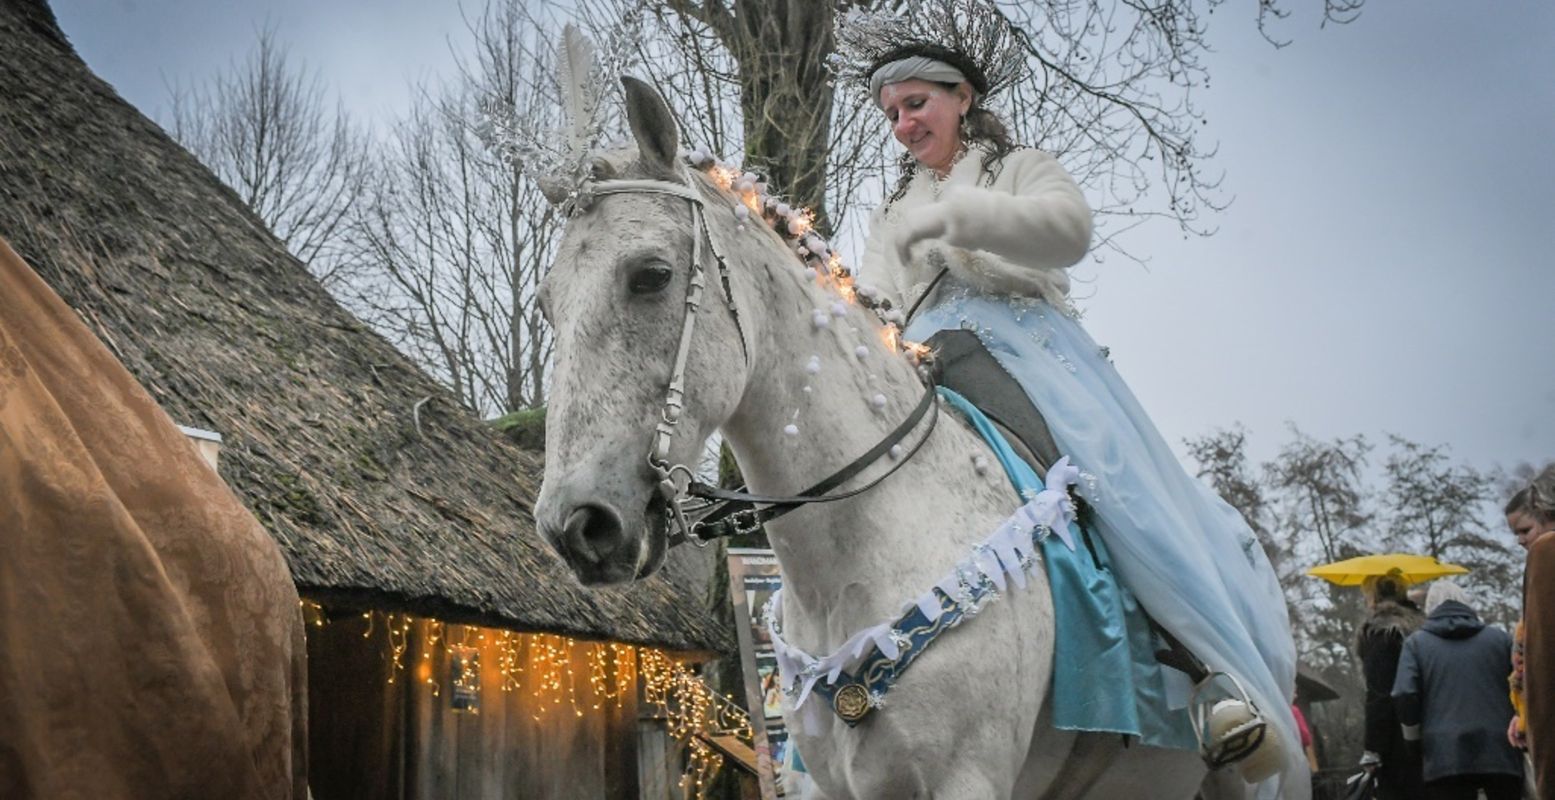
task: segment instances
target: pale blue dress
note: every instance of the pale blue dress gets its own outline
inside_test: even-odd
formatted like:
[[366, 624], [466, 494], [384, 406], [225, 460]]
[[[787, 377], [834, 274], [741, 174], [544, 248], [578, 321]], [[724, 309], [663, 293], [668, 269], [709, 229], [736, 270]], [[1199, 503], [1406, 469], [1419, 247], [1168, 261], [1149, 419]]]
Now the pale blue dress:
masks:
[[[1079, 493], [1095, 510], [1093, 529], [1105, 543], [1105, 556], [1127, 590], [1160, 625], [1173, 634], [1212, 669], [1235, 674], [1271, 723], [1277, 725], [1286, 749], [1299, 745], [1289, 704], [1295, 681], [1295, 653], [1280, 585], [1256, 537], [1239, 513], [1184, 469], [1109, 360], [1075, 318], [1039, 299], [985, 293], [947, 275], [904, 332], [906, 340], [924, 342], [940, 329], [972, 329], [1042, 412], [1059, 450], [1082, 471]], [[1186, 685], [1176, 687], [1176, 707], [1185, 700]]]

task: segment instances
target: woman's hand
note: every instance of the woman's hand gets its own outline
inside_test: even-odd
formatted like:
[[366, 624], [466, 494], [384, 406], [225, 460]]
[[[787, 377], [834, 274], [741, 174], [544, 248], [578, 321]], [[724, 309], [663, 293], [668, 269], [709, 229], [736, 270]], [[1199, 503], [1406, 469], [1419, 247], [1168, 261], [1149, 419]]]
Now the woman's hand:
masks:
[[1514, 715], [1509, 725], [1507, 732], [1507, 737], [1511, 746], [1519, 750], [1526, 750], [1528, 746], [1527, 742], [1526, 733], [1521, 729], [1519, 717]]
[[897, 227], [895, 245], [899, 261], [904, 267], [910, 263], [910, 250], [917, 243], [925, 240], [943, 238], [949, 232], [949, 219], [945, 208], [936, 202], [914, 208], [904, 215], [903, 219]]

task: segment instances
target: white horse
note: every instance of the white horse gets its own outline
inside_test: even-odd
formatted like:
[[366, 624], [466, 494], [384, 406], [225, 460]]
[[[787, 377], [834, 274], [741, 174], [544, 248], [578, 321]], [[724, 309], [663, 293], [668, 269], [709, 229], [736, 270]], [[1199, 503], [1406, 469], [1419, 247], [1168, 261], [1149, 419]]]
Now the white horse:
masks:
[[[677, 125], [656, 90], [627, 78], [627, 110], [638, 151], [596, 159], [593, 176], [602, 190], [569, 223], [540, 298], [556, 334], [544, 482], [535, 515], [543, 533], [585, 584], [622, 583], [658, 569], [670, 534], [659, 472], [648, 463], [651, 448], [664, 464], [694, 464], [708, 436], [722, 430], [753, 493], [793, 495], [868, 451], [910, 414], [926, 390], [914, 366], [885, 342], [879, 321], [816, 284], [793, 249], [760, 220], [742, 225], [738, 199], [698, 172], [679, 167]], [[1125, 745], [1117, 735], [1081, 735], [1052, 728], [1044, 716], [1054, 644], [1053, 606], [1045, 576], [1038, 568], [1027, 589], [1007, 592], [973, 620], [939, 638], [906, 672], [882, 708], [853, 729], [833, 715], [819, 736], [804, 735], [795, 719], [789, 726], [820, 796], [874, 798], [1193, 797], [1206, 771], [1195, 753]], [[766, 527], [785, 580], [782, 613], [786, 640], [812, 653], [829, 653], [854, 632], [895, 616], [903, 603], [933, 585], [1014, 510], [1017, 498], [981, 438], [955, 415], [935, 410], [941, 416], [919, 452], [876, 488], [845, 501], [803, 506]], [[898, 463], [887, 457], [848, 484], [860, 486]], [[907, 436], [907, 447], [931, 430], [927, 419]], [[723, 281], [717, 254], [728, 263]]]

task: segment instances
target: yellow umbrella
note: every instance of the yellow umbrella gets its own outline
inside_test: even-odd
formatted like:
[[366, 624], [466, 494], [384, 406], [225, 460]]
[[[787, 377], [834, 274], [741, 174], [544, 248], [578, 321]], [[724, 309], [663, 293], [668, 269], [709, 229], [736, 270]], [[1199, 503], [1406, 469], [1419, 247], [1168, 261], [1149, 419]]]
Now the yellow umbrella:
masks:
[[1390, 553], [1356, 557], [1312, 568], [1306, 574], [1319, 577], [1341, 586], [1361, 586], [1368, 577], [1395, 574], [1409, 585], [1448, 575], [1466, 574], [1469, 570], [1462, 566], [1439, 562], [1435, 557], [1398, 553]]

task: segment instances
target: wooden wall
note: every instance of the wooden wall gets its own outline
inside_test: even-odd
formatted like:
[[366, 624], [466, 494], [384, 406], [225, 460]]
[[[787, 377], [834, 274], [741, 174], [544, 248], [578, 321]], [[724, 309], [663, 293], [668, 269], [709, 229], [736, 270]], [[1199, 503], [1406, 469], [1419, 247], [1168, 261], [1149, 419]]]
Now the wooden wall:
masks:
[[[598, 709], [587, 666], [590, 643], [572, 644], [572, 673], [551, 673], [561, 683], [534, 694], [540, 676], [518, 673], [519, 688], [502, 691], [501, 649], [493, 630], [450, 625], [437, 628], [418, 618], [403, 635], [397, 616], [393, 640], [405, 642], [400, 671], [390, 667], [391, 637], [383, 614], [374, 614], [371, 624], [357, 615], [341, 614], [321, 626], [309, 626], [310, 780], [315, 800], [489, 798], [681, 798], [676, 782], [682, 757], [659, 721], [639, 718], [638, 690], [628, 691], [622, 702], [603, 701]], [[447, 641], [428, 647], [429, 635], [440, 634], [479, 651], [481, 684], [478, 713], [452, 710]], [[521, 664], [529, 666], [527, 643], [520, 648]], [[486, 632], [484, 644], [475, 634]]]

